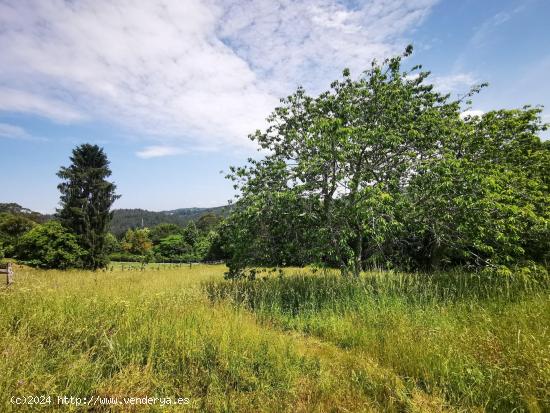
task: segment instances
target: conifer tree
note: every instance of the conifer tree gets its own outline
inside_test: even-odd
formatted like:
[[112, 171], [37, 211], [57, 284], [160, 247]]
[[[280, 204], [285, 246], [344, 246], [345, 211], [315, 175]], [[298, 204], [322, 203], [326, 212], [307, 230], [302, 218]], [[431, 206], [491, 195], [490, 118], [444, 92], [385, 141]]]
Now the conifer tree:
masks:
[[116, 185], [106, 180], [111, 174], [107, 157], [102, 148], [96, 145], [84, 144], [75, 148], [72, 153], [70, 166], [61, 168], [57, 175], [63, 181], [57, 186], [61, 193], [60, 202], [61, 207], [57, 211], [58, 218], [65, 227], [71, 230], [78, 236], [79, 244], [86, 252], [83, 262], [84, 267], [90, 269], [96, 269], [104, 267], [108, 261], [106, 249], [106, 236], [112, 216], [110, 209], [114, 202], [120, 196], [115, 193]]

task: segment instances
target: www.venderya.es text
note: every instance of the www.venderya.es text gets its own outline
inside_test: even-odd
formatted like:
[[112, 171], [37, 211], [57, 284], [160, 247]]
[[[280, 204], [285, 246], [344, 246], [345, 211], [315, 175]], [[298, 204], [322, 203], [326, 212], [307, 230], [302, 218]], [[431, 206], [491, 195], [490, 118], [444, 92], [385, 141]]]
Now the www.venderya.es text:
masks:
[[55, 404], [59, 405], [88, 406], [143, 405], [160, 405], [164, 406], [175, 405], [189, 405], [191, 400], [187, 397], [156, 397], [144, 396], [140, 397], [130, 396], [126, 397], [98, 396], [83, 397], [67, 396], [31, 395], [29, 396], [14, 396], [10, 398], [10, 402], [15, 405], [51, 405]]

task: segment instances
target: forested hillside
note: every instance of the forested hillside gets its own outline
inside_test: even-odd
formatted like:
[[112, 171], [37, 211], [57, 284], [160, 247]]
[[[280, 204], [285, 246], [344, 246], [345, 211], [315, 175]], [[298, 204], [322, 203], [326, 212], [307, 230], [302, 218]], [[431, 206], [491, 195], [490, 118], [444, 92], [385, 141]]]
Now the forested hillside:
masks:
[[48, 215], [42, 214], [38, 212], [25, 208], [20, 205], [16, 203], [0, 203], [0, 214], [10, 214], [19, 216], [23, 216], [33, 221], [40, 223], [47, 221], [51, 217]]
[[[210, 213], [220, 216], [226, 216], [232, 207], [229, 206], [219, 206], [221, 207], [203, 208], [196, 207], [190, 208], [179, 208], [174, 210], [162, 211], [151, 211], [137, 208], [135, 209], [117, 209], [113, 210], [113, 218], [111, 222], [111, 232], [119, 237], [123, 235], [129, 229], [145, 227], [151, 227], [165, 223], [183, 226], [192, 221], [196, 221], [205, 214]], [[16, 203], [0, 203], [0, 214], [5, 213], [24, 216], [35, 222], [42, 223], [51, 219], [53, 215], [36, 212], [22, 206]]]
[[146, 227], [152, 227], [162, 223], [174, 224], [183, 226], [191, 221], [195, 221], [205, 214], [210, 213], [221, 216], [225, 216], [230, 207], [220, 206], [222, 207], [204, 208], [182, 208], [173, 210], [156, 212], [142, 209], [115, 209], [113, 212], [113, 218], [111, 224], [111, 232], [117, 236], [123, 235], [128, 229]]

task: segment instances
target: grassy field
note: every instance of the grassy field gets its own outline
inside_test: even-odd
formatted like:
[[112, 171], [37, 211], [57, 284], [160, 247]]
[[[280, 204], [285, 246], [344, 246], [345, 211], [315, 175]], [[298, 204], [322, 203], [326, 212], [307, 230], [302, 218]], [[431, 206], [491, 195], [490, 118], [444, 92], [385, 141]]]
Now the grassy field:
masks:
[[[0, 411], [148, 411], [299, 412], [400, 411], [423, 412], [458, 411], [550, 411], [550, 284], [547, 277], [482, 277], [465, 274], [425, 275], [367, 274], [360, 280], [345, 280], [333, 274], [313, 273], [307, 270], [287, 269], [284, 277], [274, 276], [254, 281], [223, 281], [224, 266], [150, 266], [143, 268], [117, 265], [105, 272], [45, 271], [16, 267], [16, 284], [0, 291]], [[188, 405], [100, 405], [108, 397], [131, 397], [189, 398]], [[13, 405], [10, 398], [50, 394], [50, 405]], [[57, 396], [94, 398], [97, 406], [58, 405]]]

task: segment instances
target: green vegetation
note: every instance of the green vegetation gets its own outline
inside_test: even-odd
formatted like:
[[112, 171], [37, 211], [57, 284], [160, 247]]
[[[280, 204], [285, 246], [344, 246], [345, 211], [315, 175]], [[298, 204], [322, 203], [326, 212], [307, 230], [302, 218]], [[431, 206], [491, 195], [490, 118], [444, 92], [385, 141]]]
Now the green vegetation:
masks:
[[[62, 208], [54, 219], [45, 223], [16, 204], [0, 204], [0, 257], [16, 258], [34, 267], [68, 269], [51, 271], [16, 267], [16, 284], [0, 290], [0, 392], [3, 411], [15, 411], [8, 398], [32, 394], [117, 397], [189, 397], [191, 404], [184, 410], [233, 412], [386, 411], [405, 412], [480, 411], [550, 411], [550, 187], [550, 145], [538, 136], [548, 126], [541, 123], [539, 108], [491, 111], [480, 117], [461, 117], [469, 99], [485, 85], [475, 86], [465, 98], [454, 101], [425, 82], [429, 74], [418, 67], [402, 72], [402, 58], [412, 53], [409, 47], [403, 55], [373, 65], [354, 81], [347, 69], [327, 92], [311, 98], [301, 87], [270, 116], [268, 128], [251, 136], [267, 156], [229, 172], [240, 196], [227, 217], [219, 210], [189, 209], [151, 213], [131, 209], [109, 234], [110, 208], [116, 197], [105, 152], [97, 146], [83, 145], [73, 150], [72, 165], [59, 171]], [[189, 264], [226, 259], [228, 267]], [[110, 411], [111, 406], [95, 406], [90, 411]], [[107, 261], [136, 261], [109, 265]]]
[[[114, 184], [106, 180], [111, 173], [106, 155], [100, 147], [87, 144], [74, 148], [70, 166], [59, 171], [62, 207], [55, 218], [76, 236], [84, 255], [78, 260], [84, 268], [103, 268], [110, 259], [117, 261], [168, 262], [227, 260], [229, 279], [255, 274], [255, 267], [314, 266], [321, 268], [339, 268], [342, 273], [358, 275], [365, 270], [436, 271], [460, 268], [475, 271], [486, 268], [503, 274], [534, 267], [547, 268], [550, 257], [550, 144], [541, 140], [539, 134], [549, 126], [541, 121], [541, 109], [527, 106], [516, 110], [494, 110], [480, 116], [461, 116], [471, 97], [486, 85], [474, 86], [466, 96], [455, 101], [426, 82], [430, 74], [418, 66], [402, 71], [402, 59], [413, 53], [410, 46], [404, 54], [373, 65], [355, 80], [346, 68], [342, 79], [332, 82], [329, 90], [313, 98], [300, 88], [269, 116], [267, 129], [249, 136], [267, 155], [262, 159], [250, 159], [247, 166], [230, 168], [229, 176], [239, 193], [226, 218], [219, 217], [220, 209], [186, 209], [154, 213], [155, 226], [145, 226], [143, 211], [130, 210], [129, 221], [142, 220], [117, 238], [120, 222], [109, 238], [110, 208], [117, 197]], [[46, 261], [31, 258], [32, 250], [18, 254], [17, 240], [22, 229], [30, 229], [31, 220], [18, 215], [19, 224], [0, 225], [0, 254], [33, 262]], [[189, 220], [185, 226], [178, 224], [179, 218]], [[15, 205], [5, 204], [7, 210], [13, 210]], [[64, 268], [77, 262], [63, 263]]]
[[[103, 245], [104, 252], [112, 261], [141, 262], [186, 262], [219, 261], [226, 257], [218, 231], [223, 223], [223, 219], [211, 212], [199, 216], [197, 221], [189, 221], [187, 225], [181, 226], [176, 224], [164, 223], [148, 228], [128, 229], [120, 239], [110, 232], [105, 234]], [[43, 268], [77, 268], [83, 266], [83, 250], [81, 246], [77, 249], [71, 244], [76, 238], [75, 234], [59, 224], [52, 224], [52, 220], [47, 221], [42, 214], [26, 212], [15, 212], [15, 206], [7, 212], [0, 213], [0, 257], [15, 258], [29, 265], [33, 265]], [[16, 204], [4, 204], [18, 206], [17, 211], [24, 210]], [[27, 233], [37, 227], [31, 235]], [[66, 237], [69, 233], [70, 243]]]
[[197, 221], [204, 215], [212, 215], [216, 217], [223, 217], [227, 215], [231, 209], [230, 205], [211, 208], [182, 208], [174, 210], [157, 212], [140, 209], [117, 209], [113, 210], [113, 217], [110, 228], [111, 232], [119, 238], [123, 236], [128, 229], [133, 229], [145, 227], [151, 228], [163, 224], [173, 224], [182, 227], [186, 226], [190, 222]]
[[39, 223], [46, 222], [47, 217], [38, 213], [22, 207], [15, 203], [0, 203], [0, 258], [5, 257], [12, 257], [16, 254], [17, 246], [20, 237]]
[[35, 222], [40, 223], [46, 222], [49, 218], [49, 215], [44, 215], [39, 213], [23, 207], [16, 203], [0, 203], [0, 214], [9, 214], [19, 216], [23, 216]]
[[[547, 411], [550, 407], [550, 337], [547, 327], [550, 323], [549, 275], [535, 272], [503, 276], [458, 273], [428, 274], [368, 273], [356, 279], [342, 277], [334, 271], [312, 273], [309, 269], [289, 269], [253, 280], [223, 280], [224, 266], [137, 265], [131, 268], [127, 264], [102, 271], [46, 271], [17, 266], [15, 285], [0, 292], [0, 398], [2, 411], [35, 411], [35, 406], [18, 408], [9, 403], [9, 397], [31, 394], [119, 397], [128, 396], [189, 397], [191, 404], [180, 409], [157, 406], [137, 411], [237, 411], [241, 412], [372, 411], [436, 412], [451, 411]], [[106, 405], [92, 411], [110, 411]]]
[[204, 209], [196, 208], [182, 209], [164, 213], [155, 213], [157, 217], [177, 216], [196, 219], [196, 223], [191, 220], [184, 226], [162, 221], [157, 226], [128, 229], [120, 239], [109, 232], [112, 216], [111, 205], [119, 196], [115, 194], [115, 185], [105, 179], [111, 174], [106, 154], [96, 145], [84, 144], [73, 149], [70, 167], [62, 167], [57, 175], [64, 180], [58, 185], [61, 195], [61, 208], [51, 222], [46, 217], [23, 208], [16, 204], [0, 204], [0, 257], [15, 258], [29, 265], [45, 268], [86, 268], [93, 269], [104, 268], [109, 260], [137, 262], [181, 262], [216, 261], [225, 257], [217, 229], [223, 220], [214, 212], [220, 212], [220, 208]]
[[221, 244], [220, 237], [218, 232], [221, 226], [219, 218], [206, 213], [195, 224], [192, 220], [184, 227], [173, 224], [164, 223], [151, 228], [129, 229], [120, 242], [111, 234], [110, 239], [110, 258], [114, 261], [143, 262], [189, 262], [218, 261], [225, 258], [225, 253]]
[[29, 265], [44, 268], [58, 268], [62, 269], [82, 267], [82, 262], [86, 253], [79, 245], [77, 237], [66, 229], [57, 221], [51, 221], [34, 227], [20, 238], [17, 244], [17, 255], [19, 259]]
[[[550, 325], [550, 280], [547, 274], [517, 275], [504, 279], [500, 276], [462, 273], [438, 274], [369, 274], [359, 279], [344, 278], [329, 274], [317, 276], [305, 273], [290, 277], [275, 277], [253, 281], [248, 280], [207, 284], [205, 288], [213, 301], [224, 299], [254, 311], [263, 324], [316, 337], [341, 349], [366, 358], [393, 372], [402, 379], [408, 392], [418, 387], [430, 395], [444, 399], [446, 405], [464, 411], [547, 411], [550, 407], [550, 371], [548, 362], [550, 339], [546, 326]], [[358, 380], [370, 380], [352, 371]]]
[[1, 253], [10, 256], [14, 254], [19, 237], [20, 237], [37, 225], [36, 222], [24, 215], [9, 213], [0, 213], [0, 249]]
[[332, 83], [329, 90], [315, 97], [309, 96], [302, 87], [284, 100], [268, 119], [269, 127], [250, 136], [267, 154], [262, 160], [251, 159], [246, 167], [232, 168], [229, 176], [241, 193], [227, 225], [230, 277], [240, 277], [249, 267], [315, 264], [322, 267], [337, 267], [344, 273], [358, 274], [365, 268], [432, 270], [455, 267], [509, 269], [518, 264], [530, 267], [534, 262], [547, 266], [550, 249], [550, 143], [541, 141], [539, 134], [548, 127], [540, 119], [541, 109], [526, 107], [516, 110], [495, 110], [478, 117], [460, 117], [468, 99], [485, 85], [475, 86], [465, 98], [455, 100], [438, 92], [427, 81], [429, 74], [418, 67], [402, 71], [402, 55], [380, 63], [375, 63], [357, 79], [352, 79], [349, 70], [344, 70], [343, 78]]
[[116, 185], [106, 180], [111, 174], [107, 157], [102, 148], [96, 145], [84, 144], [75, 148], [72, 153], [70, 166], [61, 168], [57, 175], [63, 181], [57, 186], [61, 194], [60, 201], [61, 207], [58, 211], [57, 218], [63, 225], [74, 233], [84, 253], [81, 260], [83, 268], [94, 269], [103, 268], [108, 262], [108, 258], [105, 248], [105, 241], [112, 215], [110, 209], [115, 200], [119, 198], [115, 193]]

